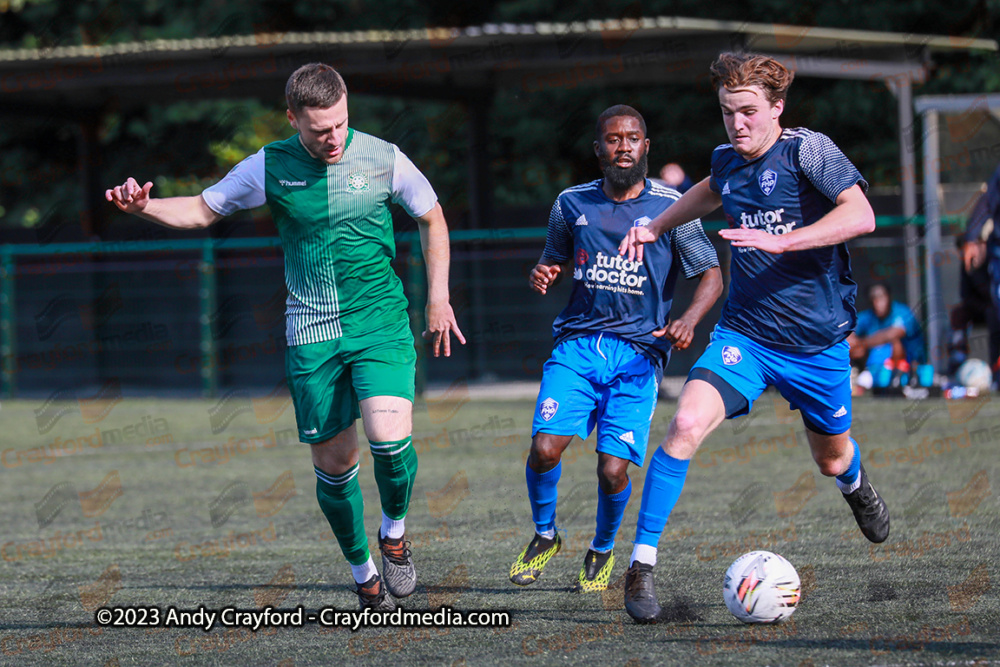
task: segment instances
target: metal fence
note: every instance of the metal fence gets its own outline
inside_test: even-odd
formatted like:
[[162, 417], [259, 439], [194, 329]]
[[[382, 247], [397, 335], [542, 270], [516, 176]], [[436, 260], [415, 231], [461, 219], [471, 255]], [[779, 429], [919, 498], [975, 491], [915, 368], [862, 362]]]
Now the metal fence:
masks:
[[[236, 386], [268, 393], [284, 385], [284, 301], [283, 257], [277, 237], [86, 243], [14, 244], [0, 246], [0, 395], [7, 397], [99, 386], [120, 386], [133, 393], [199, 392], [209, 397]], [[537, 380], [551, 349], [551, 323], [568, 299], [569, 279], [543, 297], [528, 290], [526, 276], [541, 254], [545, 228], [452, 231], [451, 297], [468, 345], [453, 345], [451, 358], [430, 359], [420, 337], [426, 293], [425, 273], [416, 232], [398, 233], [395, 269], [404, 282], [418, 350], [418, 387], [456, 381]], [[898, 299], [904, 301], [906, 272], [924, 268], [906, 265], [899, 218], [880, 217], [877, 233], [851, 243], [854, 276], [862, 287], [877, 280], [890, 282]], [[720, 315], [721, 300], [705, 318], [690, 349], [675, 353], [667, 374], [683, 376], [706, 344], [711, 327]], [[958, 259], [953, 253], [942, 256], [940, 268], [946, 305], [957, 302]], [[681, 312], [693, 294], [696, 281], [680, 281], [675, 300], [675, 314]], [[728, 266], [728, 245], [711, 233], [724, 268]], [[711, 232], [722, 225], [710, 222], [704, 226]], [[868, 307], [862, 291], [858, 308]]]

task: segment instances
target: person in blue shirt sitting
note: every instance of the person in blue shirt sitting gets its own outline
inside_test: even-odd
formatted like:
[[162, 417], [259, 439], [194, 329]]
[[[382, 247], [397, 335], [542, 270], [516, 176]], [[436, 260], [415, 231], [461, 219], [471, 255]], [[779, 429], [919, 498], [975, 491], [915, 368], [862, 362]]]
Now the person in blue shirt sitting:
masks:
[[870, 286], [868, 292], [872, 308], [859, 313], [854, 333], [848, 337], [851, 361], [856, 365], [862, 366], [874, 375], [889, 362], [889, 367], [904, 373], [924, 360], [924, 344], [920, 324], [908, 306], [892, 300], [891, 290], [886, 283], [879, 282]]

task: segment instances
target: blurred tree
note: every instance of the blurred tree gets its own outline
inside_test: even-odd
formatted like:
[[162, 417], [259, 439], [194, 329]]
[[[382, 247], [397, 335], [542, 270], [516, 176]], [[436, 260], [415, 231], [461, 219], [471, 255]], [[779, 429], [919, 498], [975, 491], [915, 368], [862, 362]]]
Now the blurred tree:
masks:
[[[967, 36], [996, 36], [1000, 0], [959, 0], [951, 2], [872, 0], [868, 2], [773, 0], [704, 3], [699, 0], [485, 0], [474, 4], [461, 0], [427, 3], [410, 0], [281, 0], [241, 3], [225, 0], [0, 0], [0, 45], [9, 48], [49, 48], [79, 44], [109, 44], [157, 38], [211, 37], [286, 31], [338, 31], [475, 25], [490, 22], [580, 21], [590, 19], [672, 15], [736, 21], [836, 27]], [[711, 148], [725, 139], [713, 96], [687, 86], [633, 87], [557, 89], [530, 93], [521, 89], [499, 90], [490, 113], [490, 147], [496, 206], [547, 206], [565, 186], [599, 176], [592, 150], [593, 121], [601, 110], [614, 103], [631, 103], [646, 115], [652, 144], [651, 171], [667, 160], [681, 162], [695, 178], [706, 175]], [[101, 175], [104, 180], [130, 174], [154, 180], [159, 195], [195, 193], [263, 144], [290, 135], [283, 109], [253, 100], [188, 103], [109, 114], [99, 129]], [[38, 227], [57, 217], [75, 220], [81, 216], [82, 186], [75, 164], [69, 163], [81, 130], [69, 109], [48, 117], [6, 117], [0, 129], [0, 227]], [[829, 134], [875, 184], [893, 184], [899, 167], [892, 94], [879, 84], [801, 78], [793, 87], [785, 124], [811, 126]], [[466, 164], [469, 126], [467, 110], [462, 104], [422, 102], [355, 94], [351, 98], [353, 126], [398, 143], [430, 177], [445, 204], [460, 211], [467, 207]], [[931, 80], [914, 92], [923, 93], [1000, 91], [1000, 58], [995, 54], [938, 56]]]

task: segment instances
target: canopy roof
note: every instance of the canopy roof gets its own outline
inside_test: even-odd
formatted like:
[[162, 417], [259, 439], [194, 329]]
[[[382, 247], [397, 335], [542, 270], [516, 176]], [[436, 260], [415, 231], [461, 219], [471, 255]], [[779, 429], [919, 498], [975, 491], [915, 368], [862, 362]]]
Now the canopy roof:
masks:
[[521, 87], [526, 93], [597, 83], [631, 84], [690, 83], [705, 79], [709, 62], [722, 50], [754, 50], [777, 56], [802, 75], [857, 79], [923, 81], [934, 53], [998, 49], [996, 40], [668, 17], [562, 23], [494, 24], [462, 28], [300, 33], [261, 33], [253, 35], [0, 51], [0, 99], [8, 112], [43, 107], [51, 114], [59, 108], [70, 114], [89, 109], [222, 97], [279, 98], [290, 70], [308, 61], [330, 62], [344, 74], [351, 90], [378, 94], [465, 99], [497, 87]]

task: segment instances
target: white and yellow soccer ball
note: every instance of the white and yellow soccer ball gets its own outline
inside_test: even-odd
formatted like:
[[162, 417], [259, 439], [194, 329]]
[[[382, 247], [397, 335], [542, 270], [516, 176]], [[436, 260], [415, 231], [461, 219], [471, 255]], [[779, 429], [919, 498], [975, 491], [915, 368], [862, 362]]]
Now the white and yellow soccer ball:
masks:
[[968, 388], [974, 388], [982, 392], [989, 391], [992, 383], [992, 373], [988, 363], [978, 358], [969, 358], [960, 366], [956, 374], [956, 379], [959, 384]]
[[726, 606], [735, 617], [745, 623], [776, 623], [788, 618], [796, 609], [801, 595], [801, 585], [797, 571], [789, 561], [777, 554], [766, 551], [753, 551], [740, 556], [730, 566], [725, 574], [723, 595]]

